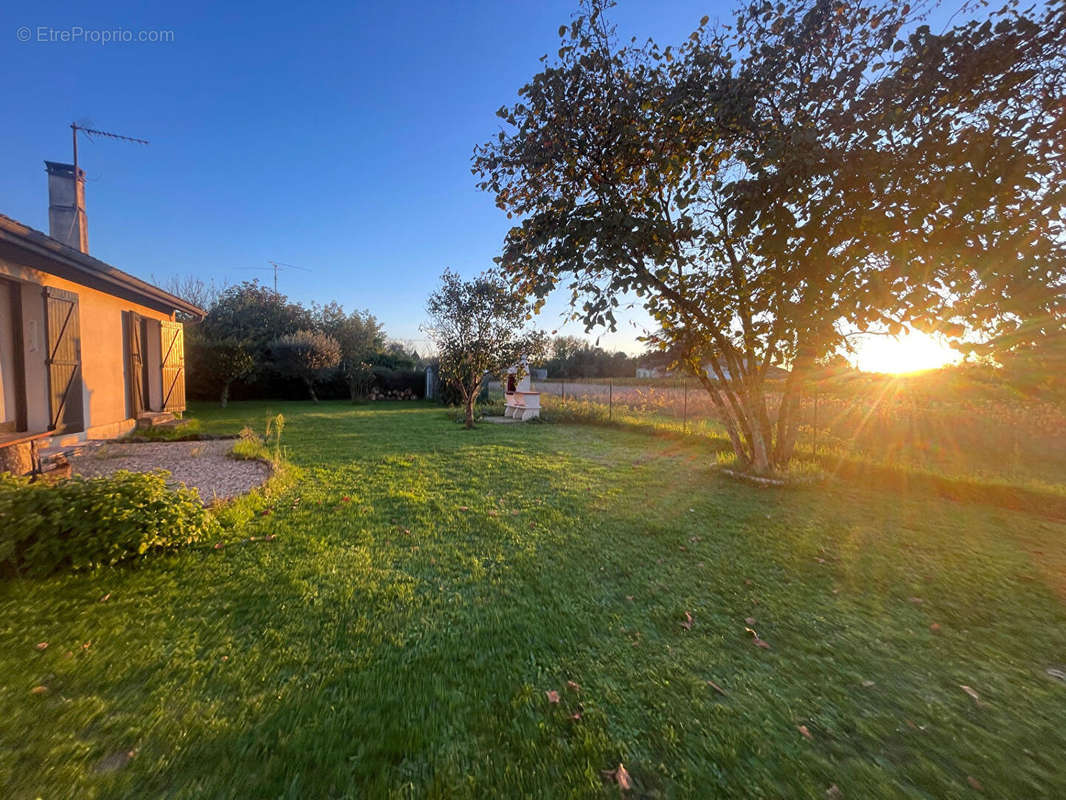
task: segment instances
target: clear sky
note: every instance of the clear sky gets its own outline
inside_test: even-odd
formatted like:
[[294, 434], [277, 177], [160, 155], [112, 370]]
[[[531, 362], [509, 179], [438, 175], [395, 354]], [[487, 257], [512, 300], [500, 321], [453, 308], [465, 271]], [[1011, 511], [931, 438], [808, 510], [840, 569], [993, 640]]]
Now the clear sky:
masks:
[[[486, 268], [498, 253], [509, 223], [488, 195], [478, 191], [469, 169], [472, 148], [499, 130], [494, 110], [516, 98], [516, 90], [540, 68], [539, 57], [558, 48], [557, 30], [577, 9], [576, 0], [319, 3], [98, 2], [7, 5], [0, 34], [0, 69], [5, 78], [0, 157], [0, 212], [47, 233], [47, 188], [43, 160], [71, 160], [71, 122], [151, 140], [149, 147], [83, 137], [78, 157], [86, 172], [90, 254], [143, 278], [187, 274], [233, 282], [271, 274], [249, 270], [273, 259], [311, 269], [281, 275], [279, 289], [302, 303], [336, 301], [348, 308], [369, 308], [398, 339], [419, 340], [425, 300], [445, 266], [470, 276]], [[694, 29], [703, 13], [724, 18], [730, 6], [713, 0], [623, 0], [614, 15], [620, 33], [676, 43]], [[173, 31], [170, 42], [91, 42], [113, 32]], [[632, 324], [600, 344], [630, 351], [640, 350]], [[539, 325], [554, 330], [565, 301], [551, 303]], [[65, 32], [79, 41], [58, 41]]]

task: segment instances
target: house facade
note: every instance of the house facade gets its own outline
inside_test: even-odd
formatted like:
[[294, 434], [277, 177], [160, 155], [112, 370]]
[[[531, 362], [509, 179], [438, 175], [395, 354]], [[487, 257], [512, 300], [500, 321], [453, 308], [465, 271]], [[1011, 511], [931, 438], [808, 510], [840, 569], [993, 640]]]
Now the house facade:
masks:
[[132, 429], [139, 418], [158, 412], [179, 412], [185, 409], [183, 328], [176, 315], [202, 319], [204, 312], [181, 299], [89, 255], [84, 199], [84, 173], [66, 164], [46, 162], [49, 182], [49, 236], [0, 214], [0, 448], [47, 437], [82, 438], [114, 438]]

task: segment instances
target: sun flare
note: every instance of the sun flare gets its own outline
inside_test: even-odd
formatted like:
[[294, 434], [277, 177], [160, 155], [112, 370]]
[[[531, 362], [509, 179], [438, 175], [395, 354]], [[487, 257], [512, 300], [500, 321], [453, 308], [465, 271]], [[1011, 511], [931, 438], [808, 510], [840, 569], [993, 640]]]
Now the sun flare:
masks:
[[857, 360], [859, 368], [863, 371], [896, 374], [903, 374], [935, 369], [957, 362], [960, 356], [941, 338], [917, 332], [912, 332], [899, 337], [879, 336], [868, 336], [859, 348]]

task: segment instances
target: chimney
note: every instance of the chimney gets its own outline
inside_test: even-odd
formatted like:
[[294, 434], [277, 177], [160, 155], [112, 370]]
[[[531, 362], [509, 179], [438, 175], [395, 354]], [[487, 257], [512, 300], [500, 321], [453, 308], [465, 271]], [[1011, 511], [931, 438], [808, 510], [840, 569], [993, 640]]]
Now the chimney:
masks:
[[75, 180], [75, 167], [69, 164], [45, 161], [49, 188], [49, 235], [72, 248], [88, 254], [87, 227], [87, 220], [85, 208], [85, 173], [80, 167]]

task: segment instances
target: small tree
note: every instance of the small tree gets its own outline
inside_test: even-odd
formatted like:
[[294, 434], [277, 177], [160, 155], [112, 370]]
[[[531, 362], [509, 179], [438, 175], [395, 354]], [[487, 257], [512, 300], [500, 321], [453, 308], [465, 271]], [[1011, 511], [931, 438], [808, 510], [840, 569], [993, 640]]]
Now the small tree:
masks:
[[489, 274], [484, 274], [470, 281], [464, 281], [453, 271], [444, 271], [441, 288], [430, 295], [427, 306], [431, 321], [424, 328], [437, 347], [440, 363], [440, 377], [458, 390], [464, 404], [466, 429], [473, 428], [475, 403], [485, 374], [501, 374], [524, 357], [537, 358], [543, 353], [546, 339], [542, 333], [526, 331], [524, 326], [531, 315], [525, 298], [514, 293]]
[[251, 354], [243, 343], [231, 338], [215, 341], [198, 340], [195, 348], [197, 368], [204, 370], [208, 379], [217, 385], [220, 393], [220, 404], [224, 409], [228, 403], [229, 393], [232, 382], [246, 377], [254, 370], [255, 362]]
[[313, 403], [319, 402], [314, 390], [314, 383], [326, 370], [336, 367], [341, 359], [341, 349], [336, 339], [324, 334], [308, 330], [301, 330], [293, 334], [282, 337], [274, 342], [270, 348], [276, 368], [283, 374], [304, 380]]
[[346, 380], [352, 402], [367, 395], [374, 382], [373, 361], [386, 348], [384, 327], [369, 311], [345, 313], [342, 307], [335, 303], [331, 303], [315, 310], [316, 322], [320, 330], [337, 341], [340, 347], [340, 368]]

